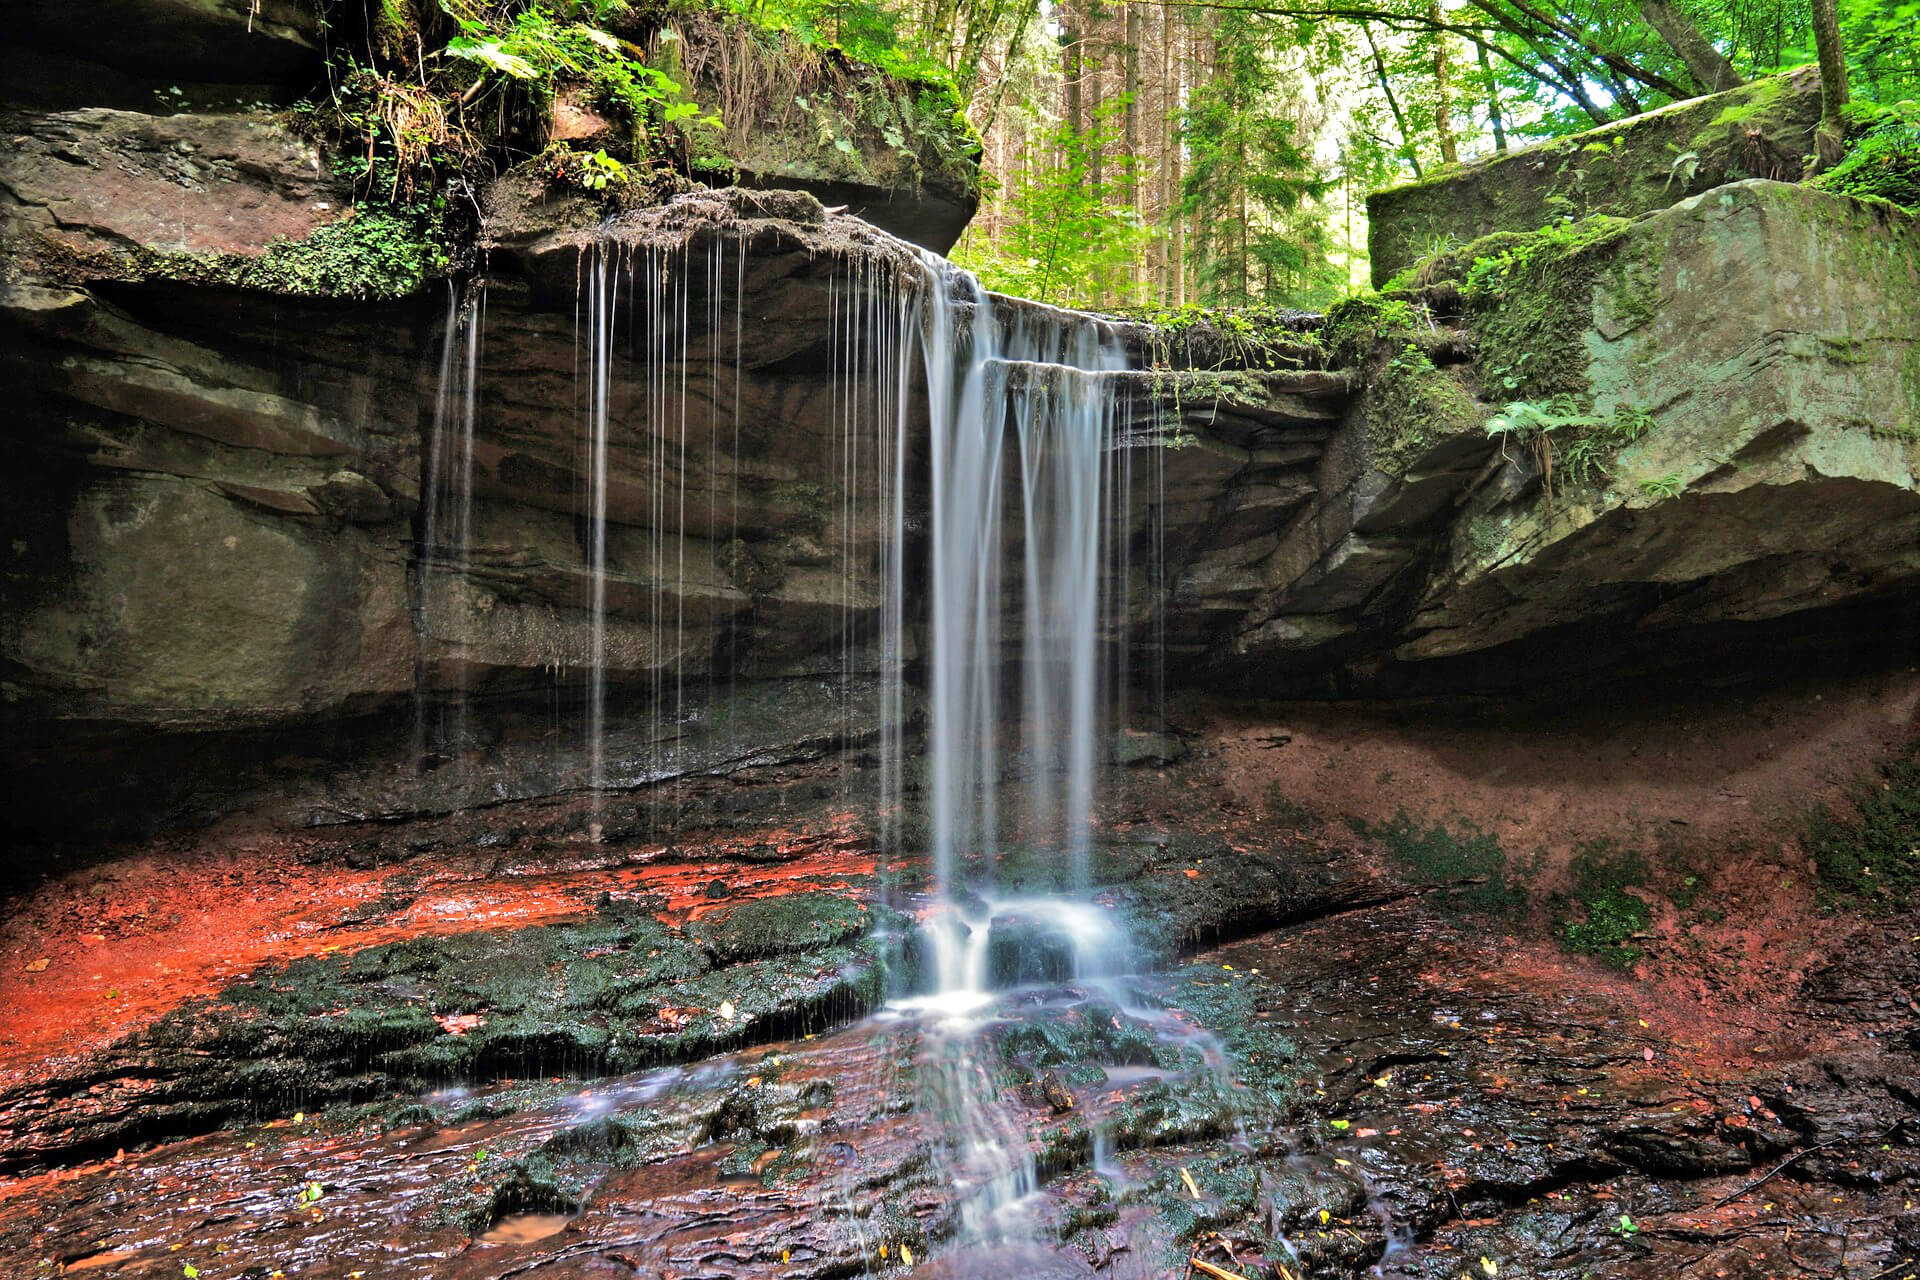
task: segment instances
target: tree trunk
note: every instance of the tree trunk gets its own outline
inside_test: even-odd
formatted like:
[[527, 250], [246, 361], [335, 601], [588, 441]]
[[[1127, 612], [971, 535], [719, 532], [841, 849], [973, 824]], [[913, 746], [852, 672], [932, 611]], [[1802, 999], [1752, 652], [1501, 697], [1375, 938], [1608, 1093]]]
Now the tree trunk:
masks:
[[1704, 93], [1719, 92], [1739, 86], [1744, 82], [1728, 61], [1700, 31], [1692, 19], [1671, 0], [1635, 0], [1635, 7], [1681, 60], [1698, 89]]
[[[1080, 63], [1083, 78], [1086, 82], [1084, 93], [1087, 100], [1087, 129], [1098, 130], [1102, 129], [1102, 108], [1104, 101], [1104, 77], [1107, 43], [1101, 30], [1104, 18], [1102, 8], [1098, 3], [1089, 6], [1083, 21]], [[1093, 188], [1099, 189], [1103, 184], [1105, 148], [1104, 144], [1090, 149], [1090, 177]]]
[[1416, 179], [1423, 177], [1422, 169], [1417, 157], [1412, 137], [1408, 131], [1406, 120], [1391, 86], [1381, 54], [1369, 28], [1363, 24], [1362, 29], [1370, 49], [1378, 80], [1402, 139], [1403, 153], [1410, 162]]
[[[1136, 218], [1141, 216], [1141, 196], [1138, 179], [1140, 143], [1140, 46], [1144, 33], [1138, 4], [1128, 2], [1125, 7], [1125, 38], [1123, 71], [1124, 113], [1124, 153], [1122, 158], [1126, 204]], [[1138, 303], [1145, 264], [1138, 255], [1130, 263], [1131, 302]]]
[[1486, 47], [1482, 45], [1475, 45], [1487, 96], [1490, 124], [1496, 152], [1505, 152], [1508, 148], [1503, 113], [1499, 98], [1498, 85]]
[[1181, 159], [1181, 131], [1178, 126], [1181, 106], [1181, 87], [1173, 77], [1173, 5], [1165, 4], [1160, 9], [1160, 214], [1167, 222], [1160, 244], [1160, 306], [1173, 308], [1173, 236], [1181, 218], [1181, 212], [1175, 206], [1182, 192], [1177, 173]]
[[1844, 150], [1846, 128], [1842, 112], [1848, 101], [1847, 72], [1840, 32], [1836, 0], [1811, 0], [1811, 5], [1821, 78], [1822, 110], [1815, 137], [1816, 168], [1825, 170], [1838, 162]]
[[[1459, 157], [1452, 122], [1451, 68], [1446, 32], [1435, 30], [1434, 37], [1435, 129], [1443, 161], [1447, 165], [1457, 165]], [[1441, 20], [1441, 10], [1438, 0], [1433, 0], [1429, 7], [1430, 20], [1437, 26]]]
[[1059, 11], [1062, 51], [1062, 72], [1065, 96], [1065, 121], [1075, 133], [1085, 132], [1086, 124], [1082, 105], [1081, 64], [1081, 40], [1073, 5], [1069, 3], [1060, 3]]

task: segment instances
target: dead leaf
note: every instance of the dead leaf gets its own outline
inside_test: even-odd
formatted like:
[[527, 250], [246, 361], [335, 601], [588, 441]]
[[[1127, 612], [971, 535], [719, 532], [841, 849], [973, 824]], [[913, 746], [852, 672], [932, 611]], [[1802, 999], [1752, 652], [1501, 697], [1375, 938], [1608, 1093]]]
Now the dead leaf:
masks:
[[26, 972], [37, 973], [46, 971], [51, 963], [49, 957], [39, 957], [27, 963], [24, 967]]

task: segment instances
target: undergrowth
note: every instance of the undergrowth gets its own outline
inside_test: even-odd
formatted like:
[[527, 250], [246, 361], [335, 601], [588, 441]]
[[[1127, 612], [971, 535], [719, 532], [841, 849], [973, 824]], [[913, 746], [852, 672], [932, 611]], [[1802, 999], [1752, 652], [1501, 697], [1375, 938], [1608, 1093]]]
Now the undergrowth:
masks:
[[1527, 894], [1507, 853], [1495, 836], [1462, 819], [1452, 831], [1439, 822], [1424, 828], [1402, 808], [1389, 823], [1369, 825], [1356, 819], [1351, 821], [1359, 833], [1379, 842], [1390, 857], [1415, 878], [1441, 887], [1440, 902], [1467, 911], [1508, 919], [1517, 918], [1526, 908]]
[[1633, 941], [1651, 925], [1651, 906], [1629, 890], [1644, 887], [1650, 879], [1650, 868], [1643, 854], [1602, 838], [1578, 846], [1569, 864], [1570, 892], [1552, 895], [1548, 903], [1554, 929], [1567, 951], [1598, 957], [1605, 964], [1622, 971], [1630, 970], [1645, 954]]
[[1920, 103], [1906, 100], [1889, 109], [1854, 138], [1840, 163], [1811, 182], [1814, 187], [1853, 196], [1883, 199], [1914, 213], [1920, 213]]
[[1815, 810], [1804, 833], [1803, 844], [1814, 862], [1822, 896], [1830, 906], [1848, 902], [1875, 910], [1902, 909], [1920, 901], [1920, 750], [1910, 750], [1905, 756], [1884, 766], [1851, 796], [1851, 814], [1838, 814], [1824, 806]]

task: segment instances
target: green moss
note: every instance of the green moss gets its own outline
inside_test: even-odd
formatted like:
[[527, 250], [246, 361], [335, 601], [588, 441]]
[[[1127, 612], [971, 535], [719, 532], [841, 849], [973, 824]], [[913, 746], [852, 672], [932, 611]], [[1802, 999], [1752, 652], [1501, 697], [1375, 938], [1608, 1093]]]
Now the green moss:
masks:
[[1382, 292], [1349, 298], [1331, 307], [1319, 332], [1320, 340], [1333, 367], [1352, 368], [1365, 364], [1379, 347], [1386, 346], [1396, 349], [1412, 336], [1418, 323], [1425, 321], [1430, 325], [1431, 317], [1424, 305], [1411, 295]]
[[1829, 902], [1848, 902], [1878, 910], [1901, 909], [1920, 900], [1920, 750], [1909, 750], [1906, 755], [1889, 763], [1857, 789], [1851, 799], [1851, 814], [1837, 814], [1824, 806], [1816, 810], [1801, 840], [1813, 859], [1821, 888]]
[[1599, 214], [1578, 222], [1539, 231], [1493, 257], [1475, 261], [1462, 292], [1468, 324], [1475, 337], [1483, 375], [1488, 387], [1530, 402], [1570, 394], [1584, 404], [1591, 403], [1586, 335], [1592, 327], [1594, 289], [1627, 240], [1628, 220]]
[[1854, 137], [1840, 163], [1811, 182], [1817, 188], [1861, 198], [1883, 199], [1911, 213], [1920, 213], [1920, 109], [1889, 112]]
[[867, 931], [873, 919], [865, 905], [843, 896], [821, 892], [787, 893], [754, 900], [724, 910], [698, 922], [693, 933], [722, 963], [759, 959], [838, 944]]
[[703, 1057], [758, 1040], [797, 1034], [856, 1016], [882, 998], [886, 972], [878, 940], [862, 936], [871, 918], [866, 908], [830, 895], [803, 895], [790, 911], [781, 903], [720, 926], [723, 957], [761, 956], [715, 969], [701, 943], [643, 913], [612, 910], [576, 923], [419, 939], [338, 957], [305, 959], [271, 969], [159, 1024], [142, 1038], [148, 1045], [190, 1050], [235, 1064], [233, 1082], [261, 1105], [282, 1097], [312, 1104], [389, 1089], [416, 1091], [448, 1081], [631, 1070]]
[[1782, 76], [1759, 78], [1741, 90], [1705, 127], [1710, 130], [1723, 129], [1728, 126], [1760, 121], [1779, 108], [1788, 81]]
[[1550, 904], [1554, 925], [1564, 947], [1571, 952], [1596, 956], [1611, 967], [1626, 971], [1639, 961], [1643, 952], [1630, 941], [1646, 930], [1651, 920], [1651, 909], [1643, 899], [1628, 890], [1645, 887], [1651, 874], [1645, 856], [1607, 840], [1598, 840], [1579, 847], [1569, 865], [1571, 893], [1555, 895]]
[[1439, 369], [1417, 345], [1409, 343], [1377, 369], [1368, 380], [1364, 403], [1368, 440], [1375, 465], [1389, 474], [1401, 474], [1433, 444], [1460, 433], [1480, 431], [1484, 419], [1482, 411], [1453, 371]]
[[135, 272], [141, 276], [299, 297], [389, 299], [410, 295], [450, 267], [449, 249], [440, 219], [432, 213], [362, 205], [349, 217], [322, 226], [303, 239], [274, 241], [260, 255], [180, 253], [143, 249], [136, 253]]
[[1390, 858], [1420, 881], [1448, 887], [1438, 900], [1457, 909], [1502, 918], [1516, 917], [1528, 902], [1525, 888], [1516, 880], [1510, 858], [1496, 837], [1461, 819], [1455, 831], [1440, 823], [1424, 828], [1401, 809], [1390, 822], [1373, 826], [1356, 821], [1352, 824], [1362, 834], [1378, 840]]

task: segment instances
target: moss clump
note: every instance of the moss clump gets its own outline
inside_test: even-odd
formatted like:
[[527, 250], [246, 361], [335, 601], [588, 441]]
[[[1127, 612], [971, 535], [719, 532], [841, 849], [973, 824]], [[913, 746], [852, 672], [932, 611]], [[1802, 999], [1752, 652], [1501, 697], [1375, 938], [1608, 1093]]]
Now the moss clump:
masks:
[[1439, 823], [1423, 829], [1403, 808], [1390, 822], [1373, 826], [1355, 820], [1352, 825], [1362, 834], [1379, 841], [1391, 859], [1418, 879], [1450, 888], [1439, 900], [1465, 911], [1503, 918], [1514, 918], [1526, 907], [1526, 891], [1514, 878], [1509, 856], [1496, 837], [1463, 820], [1456, 832]]
[[1856, 136], [1839, 164], [1810, 183], [1816, 188], [1862, 198], [1883, 199], [1912, 213], [1920, 213], [1920, 108], [1908, 102], [1900, 109], [1890, 110]]
[[1493, 259], [1527, 244], [1537, 232], [1496, 231], [1466, 244], [1441, 248], [1406, 269], [1389, 284], [1399, 283], [1403, 288], [1427, 288], [1439, 284], [1464, 282], [1471, 268], [1479, 261]]
[[257, 1104], [284, 1097], [312, 1104], [392, 1090], [415, 1092], [447, 1081], [626, 1071], [713, 1055], [755, 1041], [796, 1035], [857, 1016], [879, 1001], [886, 983], [878, 940], [860, 937], [872, 918], [864, 907], [829, 895], [795, 895], [813, 900], [771, 918], [738, 922], [718, 950], [729, 959], [752, 953], [762, 958], [716, 967], [703, 943], [638, 911], [611, 910], [576, 923], [428, 938], [282, 965], [168, 1018], [138, 1038], [146, 1048], [191, 1050], [209, 1061], [202, 1082], [210, 1098], [243, 1097]]
[[1307, 327], [1313, 319], [1301, 313], [1263, 306], [1219, 308], [1190, 303], [1171, 309], [1146, 309], [1122, 313], [1152, 329], [1147, 342], [1149, 362], [1155, 368], [1197, 369], [1206, 368], [1272, 369], [1299, 366], [1316, 344], [1315, 336]]
[[1644, 953], [1630, 941], [1645, 931], [1651, 921], [1651, 909], [1645, 901], [1628, 890], [1645, 886], [1650, 876], [1646, 859], [1636, 851], [1622, 848], [1607, 840], [1597, 840], [1578, 848], [1570, 864], [1571, 893], [1555, 895], [1550, 904], [1556, 930], [1564, 947], [1571, 952], [1595, 956], [1611, 967], [1627, 972], [1638, 962]]
[[1319, 332], [1320, 341], [1332, 366], [1338, 368], [1353, 368], [1366, 363], [1380, 346], [1396, 349], [1412, 338], [1419, 327], [1432, 328], [1431, 316], [1423, 304], [1410, 295], [1383, 293], [1355, 296], [1331, 307]]
[[1803, 836], [1803, 844], [1813, 859], [1820, 886], [1830, 902], [1845, 901], [1879, 910], [1902, 909], [1920, 900], [1920, 750], [1911, 750], [1905, 756], [1886, 765], [1853, 794], [1851, 816], [1838, 815], [1824, 806], [1816, 810]]
[[1490, 257], [1474, 261], [1462, 292], [1468, 324], [1475, 337], [1484, 378], [1489, 389], [1531, 402], [1569, 394], [1591, 402], [1585, 334], [1592, 328], [1594, 290], [1625, 244], [1629, 222], [1623, 218], [1601, 214], [1578, 222], [1544, 229]]
[[1402, 474], [1424, 452], [1435, 443], [1460, 433], [1480, 431], [1485, 415], [1453, 371], [1439, 369], [1418, 345], [1409, 342], [1368, 379], [1364, 402], [1368, 438], [1375, 466], [1391, 474]]
[[756, 960], [834, 945], [867, 931], [873, 916], [863, 904], [842, 896], [821, 892], [803, 892], [755, 899], [705, 918], [695, 926], [695, 936], [721, 963]]
[[322, 226], [300, 241], [276, 241], [259, 255], [225, 254], [211, 255], [143, 250], [137, 255], [136, 272], [142, 276], [202, 285], [230, 287], [286, 296], [371, 300], [407, 297], [447, 270], [451, 257], [441, 218], [431, 211], [360, 205], [346, 218]]

